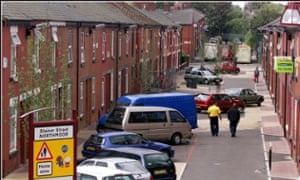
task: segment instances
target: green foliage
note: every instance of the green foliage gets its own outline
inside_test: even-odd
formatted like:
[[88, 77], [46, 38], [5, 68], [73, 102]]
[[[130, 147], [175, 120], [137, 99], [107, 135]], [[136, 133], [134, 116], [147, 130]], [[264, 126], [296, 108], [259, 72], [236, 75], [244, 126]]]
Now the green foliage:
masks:
[[283, 5], [269, 2], [265, 2], [248, 2], [245, 4], [244, 11], [237, 6], [232, 6], [230, 2], [197, 2], [193, 3], [193, 7], [201, 12], [206, 15], [206, 23], [208, 26], [209, 31], [207, 35], [210, 37], [213, 37], [219, 35], [226, 36], [226, 40], [232, 40], [234, 34], [241, 40], [245, 39], [246, 44], [250, 45], [253, 49], [257, 49], [259, 38], [260, 40], [260, 34], [257, 30], [257, 28], [266, 24], [274, 20], [279, 17], [283, 11], [284, 7]]
[[[55, 67], [52, 63], [52, 60], [54, 52], [54, 46], [53, 41], [39, 41], [39, 43], [33, 41], [29, 39], [27, 41], [27, 48], [28, 56], [20, 58], [20, 65], [17, 70], [19, 79], [18, 81], [19, 87], [19, 93], [25, 98], [17, 104], [22, 104], [18, 107], [18, 112], [23, 113], [29, 112], [40, 108], [51, 107], [56, 106], [55, 113], [53, 109], [46, 111], [40, 111], [35, 117], [35, 121], [45, 121], [49, 120], [66, 118], [67, 111], [72, 109], [66, 109], [70, 107], [70, 103], [68, 99], [68, 87], [70, 84], [70, 78], [68, 77], [67, 60], [64, 54], [56, 58], [56, 63]], [[38, 58], [36, 55], [38, 45], [40, 49]], [[40, 60], [37, 67], [37, 58]]]
[[231, 7], [231, 2], [227, 2], [223, 1], [225, 2], [207, 2], [203, 3], [201, 2], [197, 3], [193, 3], [193, 7], [206, 15], [207, 19], [206, 23], [208, 26], [209, 31], [208, 32], [208, 36], [212, 37], [220, 35], [223, 33], [226, 33], [225, 25], [228, 20], [228, 13], [231, 12], [232, 6]]

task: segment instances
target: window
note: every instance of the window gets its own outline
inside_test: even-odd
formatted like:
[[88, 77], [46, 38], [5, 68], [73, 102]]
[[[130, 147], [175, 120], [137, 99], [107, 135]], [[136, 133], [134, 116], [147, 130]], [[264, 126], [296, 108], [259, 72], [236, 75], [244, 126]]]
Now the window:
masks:
[[111, 99], [109, 100], [113, 101], [114, 99], [113, 93], [114, 95], [113, 91], [114, 93], [113, 89], [114, 91], [114, 77], [113, 73], [109, 73], [111, 74], [111, 83], [110, 81], [111, 85], [110, 90], [111, 90], [110, 95], [111, 93]]
[[135, 30], [131, 32], [131, 46], [132, 44], [131, 51], [131, 56], [134, 57], [135, 53], [135, 45], [136, 47], [135, 40], [135, 36], [136, 30]]
[[92, 110], [95, 110], [95, 91], [96, 77], [92, 77], [92, 95], [91, 99], [92, 101]]
[[34, 69], [36, 73], [40, 73], [41, 71], [39, 67], [40, 51], [40, 42], [46, 41], [45, 40], [45, 39], [41, 32], [40, 33], [39, 29], [36, 29], [34, 30], [35, 34], [35, 40], [34, 42], [35, 52], [32, 56], [32, 62], [34, 66]]
[[57, 46], [58, 39], [57, 34], [57, 27], [52, 27], [52, 37], [53, 41], [52, 46], [52, 66], [55, 67], [56, 65], [56, 60], [57, 56], [56, 58], [57, 48], [56, 50]]
[[12, 81], [16, 81], [18, 80], [17, 75], [17, 45], [20, 45], [21, 43], [21, 42], [18, 35], [18, 27], [16, 26], [11, 26], [10, 30], [11, 34], [11, 55], [10, 66], [10, 77], [14, 80]]
[[127, 31], [126, 34], [126, 48], [125, 53], [126, 51], [126, 56], [128, 56], [129, 52], [129, 31]]
[[11, 98], [10, 101], [10, 150], [9, 148], [10, 153], [16, 151], [17, 145], [17, 106], [17, 98]]
[[150, 44], [150, 36], [152, 33], [151, 31], [149, 34], [149, 29], [146, 29], [146, 52], [148, 53], [149, 52]]
[[96, 52], [98, 48], [98, 44], [96, 31], [97, 30], [93, 29], [93, 49], [92, 54], [93, 58], [92, 56], [93, 60], [94, 63], [96, 60]]
[[72, 38], [73, 34], [72, 29], [69, 29], [68, 40], [68, 62], [69, 64], [73, 62], [72, 47]]
[[102, 61], [106, 60], [105, 59], [106, 44], [106, 32], [102, 32]]
[[101, 97], [101, 107], [104, 107], [104, 103], [105, 93], [105, 79], [106, 78], [102, 77], [101, 84], [101, 91], [102, 89]]
[[142, 27], [140, 37], [141, 37], [140, 40], [141, 38], [140, 50], [143, 51], [144, 49], [144, 30]]
[[125, 77], [125, 93], [127, 94], [129, 90], [129, 86], [128, 88], [129, 84], [128, 72], [128, 68], [126, 68]]
[[180, 115], [181, 114], [176, 111], [170, 111], [170, 114], [171, 122], [186, 122], [185, 118]]
[[114, 53], [114, 35], [115, 37], [114, 32], [113, 30], [111, 33], [111, 57], [114, 58], [115, 58]]
[[80, 60], [81, 64], [84, 64], [85, 62], [85, 54], [84, 49], [85, 37], [85, 33], [83, 32], [81, 32], [81, 39], [80, 54]]
[[129, 121], [127, 122], [132, 123], [147, 123], [149, 122], [154, 123], [163, 122], [167, 122], [166, 112], [162, 111], [157, 111], [159, 112], [131, 112], [130, 114]]
[[57, 27], [53, 27], [51, 28], [52, 30], [52, 37], [54, 42], [58, 42], [57, 29]]
[[79, 106], [80, 110], [79, 108], [80, 115], [80, 118], [83, 118], [83, 93], [84, 83], [82, 82], [80, 82], [80, 99], [79, 97], [80, 101], [80, 108]]
[[119, 32], [118, 46], [118, 58], [120, 58], [122, 53], [122, 43], [121, 45], [122, 41], [122, 34], [123, 33]]
[[121, 92], [122, 80], [122, 71], [119, 71], [118, 74], [118, 96], [120, 97], [121, 96]]

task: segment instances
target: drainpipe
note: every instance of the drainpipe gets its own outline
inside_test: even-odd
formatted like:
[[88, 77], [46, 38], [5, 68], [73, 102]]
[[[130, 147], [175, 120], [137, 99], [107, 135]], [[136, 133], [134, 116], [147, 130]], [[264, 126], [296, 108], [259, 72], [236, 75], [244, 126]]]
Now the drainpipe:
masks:
[[113, 43], [117, 45], [116, 48], [117, 51], [116, 56], [116, 64], [115, 62], [116, 67], [115, 80], [115, 105], [118, 97], [119, 87], [118, 83], [119, 79], [119, 66], [118, 68], [119, 64], [118, 62], [120, 59], [120, 55], [121, 55], [120, 53], [121, 49], [119, 47], [122, 45], [118, 43], [120, 43], [119, 38], [121, 38], [121, 34], [120, 36], [121, 30], [121, 24], [118, 24], [117, 33], [116, 32], [117, 38], [116, 37], [117, 42], [115, 43]]
[[[79, 96], [79, 79], [80, 63], [80, 44], [79, 46], [80, 40], [80, 34], [79, 30], [81, 26], [81, 23], [77, 23], [76, 26], [76, 32], [77, 30], [76, 34], [77, 40], [76, 44], [77, 56], [77, 61], [76, 80], [76, 107], [78, 113], [79, 111], [79, 100], [78, 102]], [[76, 114], [79, 115], [79, 113]]]

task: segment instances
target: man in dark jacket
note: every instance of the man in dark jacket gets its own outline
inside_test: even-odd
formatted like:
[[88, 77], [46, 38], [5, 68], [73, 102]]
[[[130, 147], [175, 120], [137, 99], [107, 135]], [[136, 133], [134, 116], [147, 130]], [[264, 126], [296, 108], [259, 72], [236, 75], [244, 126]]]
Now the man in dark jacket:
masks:
[[235, 104], [234, 102], [233, 107], [230, 108], [227, 113], [228, 119], [230, 122], [229, 126], [231, 134], [231, 137], [236, 137], [235, 132], [236, 134], [236, 129], [240, 119], [240, 112], [237, 107], [236, 102]]

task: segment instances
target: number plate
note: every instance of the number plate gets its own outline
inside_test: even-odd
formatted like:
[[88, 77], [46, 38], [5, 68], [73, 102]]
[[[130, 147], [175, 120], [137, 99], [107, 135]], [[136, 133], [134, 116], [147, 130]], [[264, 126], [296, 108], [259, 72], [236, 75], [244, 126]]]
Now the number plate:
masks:
[[95, 147], [88, 146], [87, 149], [88, 150], [95, 151]]
[[162, 174], [166, 174], [168, 172], [164, 169], [160, 170], [155, 170], [154, 173], [156, 175]]

